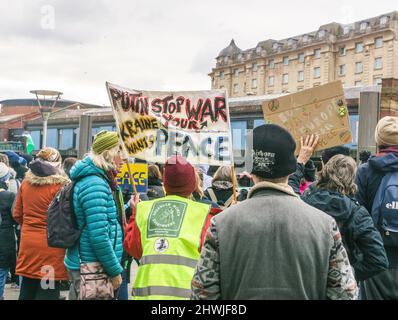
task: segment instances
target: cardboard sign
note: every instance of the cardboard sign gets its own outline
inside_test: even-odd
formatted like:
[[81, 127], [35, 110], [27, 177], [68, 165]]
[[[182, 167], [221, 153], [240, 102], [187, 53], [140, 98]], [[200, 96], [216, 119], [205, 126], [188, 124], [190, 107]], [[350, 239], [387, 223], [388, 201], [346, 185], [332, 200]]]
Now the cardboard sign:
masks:
[[352, 134], [350, 129], [348, 108], [347, 108], [341, 81], [337, 81], [328, 84], [281, 97], [273, 100], [264, 102], [262, 106], [265, 120], [266, 123], [272, 123], [282, 126], [290, 132], [294, 138], [297, 144], [296, 155], [299, 151], [300, 147], [300, 138], [310, 134], [318, 134], [320, 137], [316, 150], [320, 150], [352, 142]]
[[[132, 173], [136, 188], [138, 193], [147, 193], [148, 187], [148, 164], [130, 164], [131, 173]], [[132, 192], [134, 191], [130, 182], [130, 178], [127, 166], [127, 164], [123, 164], [119, 174], [117, 176], [117, 181], [122, 190], [129, 190]]]
[[165, 163], [170, 156], [177, 154], [182, 155], [192, 164], [223, 165], [229, 165], [233, 162], [229, 111], [225, 91], [221, 90], [182, 92], [169, 92], [134, 90], [125, 88], [107, 83], [107, 87], [120, 139], [125, 150], [131, 157], [145, 160], [149, 162]]

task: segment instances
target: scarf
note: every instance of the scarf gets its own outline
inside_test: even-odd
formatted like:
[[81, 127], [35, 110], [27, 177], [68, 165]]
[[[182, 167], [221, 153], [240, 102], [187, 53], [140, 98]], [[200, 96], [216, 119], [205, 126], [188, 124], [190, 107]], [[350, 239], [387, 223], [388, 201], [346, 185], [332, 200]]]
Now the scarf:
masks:
[[117, 176], [118, 172], [114, 169], [111, 169], [105, 172], [108, 179], [107, 179], [112, 192], [113, 198], [114, 199], [117, 211], [118, 220], [121, 226], [122, 226], [123, 232], [124, 234], [125, 227], [127, 223], [126, 220], [126, 215], [124, 205], [123, 195], [118, 185], [117, 180]]
[[386, 147], [381, 147], [377, 156], [383, 156], [389, 153], [392, 153], [398, 156], [398, 146], [390, 146]]

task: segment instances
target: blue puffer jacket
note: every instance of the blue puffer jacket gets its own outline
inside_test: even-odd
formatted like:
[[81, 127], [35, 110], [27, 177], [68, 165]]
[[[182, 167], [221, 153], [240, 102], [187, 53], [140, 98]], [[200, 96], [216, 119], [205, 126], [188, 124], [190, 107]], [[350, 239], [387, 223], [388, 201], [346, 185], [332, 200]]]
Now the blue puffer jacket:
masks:
[[[111, 190], [106, 180], [105, 172], [101, 169], [95, 166], [90, 157], [86, 157], [84, 160], [77, 162], [71, 171], [71, 179], [74, 181], [81, 178], [75, 185], [74, 198], [74, 210], [76, 215], [79, 229], [86, 223], [80, 239], [80, 258], [83, 263], [94, 262], [100, 262], [106, 272], [110, 277], [114, 277], [122, 273], [121, 261], [123, 248], [122, 247], [122, 231], [117, 218], [117, 211]], [[80, 265], [77, 247], [67, 250], [64, 262], [67, 268], [71, 270], [80, 270]], [[116, 244], [114, 251], [115, 238]]]

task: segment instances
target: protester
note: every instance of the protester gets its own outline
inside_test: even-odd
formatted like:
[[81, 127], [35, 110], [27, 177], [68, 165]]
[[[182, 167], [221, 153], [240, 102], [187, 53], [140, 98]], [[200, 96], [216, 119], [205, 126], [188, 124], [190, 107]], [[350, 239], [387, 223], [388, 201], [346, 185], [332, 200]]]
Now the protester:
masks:
[[[16, 274], [23, 276], [19, 300], [54, 300], [58, 299], [60, 294], [59, 280], [67, 280], [67, 274], [62, 262], [65, 252], [63, 249], [52, 248], [47, 246], [46, 225], [46, 212], [49, 205], [59, 190], [69, 181], [62, 171], [61, 166], [61, 157], [58, 151], [48, 147], [41, 149], [37, 155], [37, 159], [30, 164], [30, 169], [21, 185], [16, 201], [13, 213], [13, 217], [18, 224], [22, 225], [21, 238], [21, 244], [17, 261]], [[42, 287], [41, 282], [43, 278], [49, 278], [49, 281], [54, 281], [54, 286], [50, 286], [48, 289]]]
[[303, 194], [308, 187], [316, 180], [316, 168], [314, 162], [311, 160], [310, 160], [305, 164], [304, 171], [304, 175], [300, 183], [300, 194]]
[[16, 177], [15, 178], [21, 181], [23, 180], [28, 169], [26, 166], [27, 165], [27, 161], [14, 152], [12, 151], [7, 151], [6, 154], [9, 160], [9, 161], [11, 168], [13, 168], [16, 173]]
[[296, 170], [296, 159], [294, 153], [296, 145], [291, 135], [284, 129], [276, 125], [261, 125], [253, 130], [253, 146], [251, 152], [247, 152], [247, 163], [254, 163], [251, 172], [255, 185], [250, 191], [248, 199], [227, 209], [213, 218], [201, 254], [192, 283], [192, 299], [199, 299], [335, 299], [357, 299], [358, 288], [344, 248], [341, 241], [341, 236], [336, 223], [331, 217], [303, 202], [288, 185], [288, 176]]
[[[380, 187], [385, 189], [382, 185], [383, 177], [398, 172], [398, 117], [387, 116], [381, 119], [376, 126], [375, 134], [375, 138], [379, 151], [375, 157], [371, 157], [368, 162], [360, 166], [357, 173], [357, 180], [358, 190], [356, 197], [360, 204], [364, 206], [373, 215], [373, 206], [378, 206], [379, 202], [374, 200]], [[382, 273], [365, 281], [365, 290], [366, 298], [372, 300], [391, 299], [398, 300], [398, 246], [385, 246], [390, 268]], [[384, 233], [378, 221], [374, 221], [376, 226], [383, 235]], [[393, 214], [396, 226], [398, 219], [395, 212]], [[398, 198], [398, 194], [392, 194], [396, 202]], [[396, 178], [394, 183], [396, 185]]]
[[221, 210], [217, 203], [214, 202], [207, 198], [204, 193], [203, 189], [204, 185], [203, 178], [203, 172], [198, 168], [194, 168], [195, 170], [196, 186], [195, 190], [192, 195], [192, 200], [211, 205], [212, 210], [213, 209], [218, 209], [212, 211], [212, 215], [217, 213], [222, 211]]
[[[335, 147], [329, 148], [322, 151], [321, 155], [322, 169], [332, 157], [339, 154], [349, 156], [350, 154], [349, 148], [342, 146]], [[296, 175], [305, 177], [308, 171], [308, 162], [311, 162], [309, 157], [304, 164], [298, 158], [295, 174]], [[305, 187], [303, 192], [299, 189], [293, 189], [299, 195], [305, 195], [311, 192], [315, 186], [314, 182]], [[289, 185], [295, 184], [297, 182], [291, 180], [294, 175], [289, 178]], [[308, 155], [310, 158], [312, 155], [311, 149]], [[301, 151], [301, 156], [303, 156], [303, 148]], [[318, 170], [316, 171], [320, 172], [323, 170]], [[312, 135], [314, 140], [315, 135]], [[310, 136], [306, 137], [310, 139]], [[315, 162], [314, 165], [315, 167]], [[312, 177], [312, 172], [311, 175]]]
[[[316, 183], [312, 191], [301, 198], [308, 204], [326, 213], [336, 220], [341, 233], [344, 246], [347, 251], [349, 260], [354, 269], [356, 281], [362, 281], [378, 274], [387, 269], [388, 265], [388, 261], [380, 234], [375, 227], [371, 217], [366, 209], [362, 206], [353, 198], [356, 192], [357, 187], [354, 181], [357, 167], [355, 162], [351, 157], [340, 155], [336, 155], [329, 160], [320, 174], [320, 178]], [[301, 178], [297, 176], [297, 182]]]
[[[122, 163], [121, 153], [117, 133], [106, 131], [101, 131], [95, 136], [90, 154], [75, 164], [70, 173], [72, 181], [76, 182], [74, 192], [74, 211], [76, 215], [78, 226], [82, 231], [78, 246], [67, 250], [64, 262], [67, 268], [71, 284], [69, 300], [83, 299], [80, 289], [86, 288], [80, 283], [81, 277], [81, 263], [96, 269], [95, 274], [105, 273], [105, 277], [110, 278], [114, 291], [118, 290], [122, 282], [122, 275], [123, 269], [121, 265], [122, 251], [122, 241], [123, 235], [121, 227], [125, 220], [123, 198], [116, 180], [117, 173]], [[101, 288], [98, 288], [98, 294], [102, 294]]]
[[[234, 184], [232, 179], [231, 170], [230, 166], [221, 166], [214, 175], [212, 182], [212, 186], [205, 191], [205, 196], [209, 199], [215, 203], [221, 207], [219, 208], [225, 209], [232, 205], [234, 199], [233, 188]], [[236, 177], [234, 177], [235, 181], [235, 186], [237, 186], [237, 182]]]
[[70, 171], [74, 165], [75, 165], [78, 160], [76, 158], [68, 157], [70, 158], [66, 158], [63, 163], [63, 169], [66, 175], [70, 178]]
[[10, 177], [8, 181], [8, 191], [13, 192], [11, 193], [17, 194], [19, 190], [20, 185], [20, 181], [16, 179], [16, 172], [10, 167], [9, 160], [7, 156], [7, 155], [0, 153], [0, 163], [5, 163], [9, 169], [10, 173]]
[[212, 186], [212, 178], [208, 173], [210, 166], [206, 165], [200, 165], [197, 167], [201, 173], [202, 177], [201, 177], [203, 185], [203, 189], [206, 190]]
[[366, 150], [364, 150], [359, 153], [359, 159], [361, 163], [362, 164], [367, 163], [369, 159], [371, 156], [371, 152]]
[[180, 156], [173, 156], [167, 160], [164, 171], [164, 185], [167, 196], [163, 198], [138, 203], [126, 231], [126, 237], [124, 241], [124, 248], [129, 254], [140, 261], [136, 279], [133, 288], [133, 299], [141, 300], [156, 299], [189, 299], [191, 293], [190, 285], [196, 263], [199, 257], [206, 229], [210, 222], [209, 205], [189, 200], [196, 187], [195, 171], [192, 165]]
[[148, 168], [148, 190], [147, 195], [150, 201], [151, 200], [152, 200], [164, 197], [165, 195], [162, 182], [162, 176], [160, 171], [157, 165], [149, 165]]
[[9, 191], [8, 190], [9, 179], [11, 175], [10, 170], [6, 164], [1, 162], [0, 165], [0, 300], [4, 300], [4, 290], [8, 274], [11, 269], [15, 268], [16, 258], [16, 243], [14, 227], [15, 223], [12, 216], [12, 208], [15, 198], [15, 194]]

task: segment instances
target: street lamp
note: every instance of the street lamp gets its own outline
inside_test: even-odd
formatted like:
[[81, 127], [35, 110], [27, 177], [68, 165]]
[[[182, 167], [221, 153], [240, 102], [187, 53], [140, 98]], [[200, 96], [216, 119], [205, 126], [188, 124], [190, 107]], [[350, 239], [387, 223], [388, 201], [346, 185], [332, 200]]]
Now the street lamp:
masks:
[[[43, 123], [43, 141], [42, 145], [43, 149], [46, 145], [47, 131], [47, 126], [48, 120], [50, 117], [53, 109], [63, 93], [58, 91], [46, 90], [31, 90], [30, 93], [35, 94], [38, 102], [40, 113], [42, 117]], [[51, 106], [50, 106], [46, 103], [48, 98], [49, 99], [52, 98], [53, 102]], [[42, 105], [41, 101], [44, 101], [44, 105]], [[40, 100], [39, 96], [43, 96]]]

